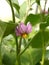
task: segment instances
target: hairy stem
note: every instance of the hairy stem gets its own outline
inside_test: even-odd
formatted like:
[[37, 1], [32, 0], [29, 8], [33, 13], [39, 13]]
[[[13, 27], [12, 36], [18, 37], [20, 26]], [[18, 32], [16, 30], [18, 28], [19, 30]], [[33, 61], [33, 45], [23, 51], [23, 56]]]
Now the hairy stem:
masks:
[[15, 22], [15, 18], [14, 11], [11, 0], [9, 0], [12, 13], [12, 17], [14, 24]]

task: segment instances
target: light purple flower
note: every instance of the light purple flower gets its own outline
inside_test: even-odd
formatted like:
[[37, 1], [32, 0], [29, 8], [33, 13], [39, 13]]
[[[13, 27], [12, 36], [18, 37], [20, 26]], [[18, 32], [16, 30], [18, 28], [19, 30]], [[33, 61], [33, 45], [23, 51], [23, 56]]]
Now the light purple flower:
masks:
[[25, 24], [21, 22], [18, 26], [17, 26], [15, 31], [17, 36], [22, 36], [23, 34], [23, 37], [25, 33], [25, 37], [27, 33], [28, 35], [31, 31], [32, 33], [32, 25], [28, 22], [26, 26]]

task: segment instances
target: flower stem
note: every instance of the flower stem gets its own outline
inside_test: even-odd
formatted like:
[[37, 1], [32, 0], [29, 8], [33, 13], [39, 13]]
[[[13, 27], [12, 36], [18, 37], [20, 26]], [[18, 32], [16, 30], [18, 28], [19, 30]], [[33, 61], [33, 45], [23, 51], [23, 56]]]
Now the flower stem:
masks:
[[14, 24], [15, 22], [15, 18], [14, 11], [11, 0], [9, 0], [12, 13], [12, 17]]
[[21, 65], [20, 55], [19, 54], [21, 50], [21, 42], [22, 38], [20, 38], [19, 44], [17, 39], [16, 44], [17, 42], [16, 46], [16, 50], [18, 51], [16, 51], [17, 55], [17, 61], [16, 65]]
[[24, 53], [31, 43], [32, 39], [28, 42], [28, 44], [23, 51], [19, 54], [20, 56]]

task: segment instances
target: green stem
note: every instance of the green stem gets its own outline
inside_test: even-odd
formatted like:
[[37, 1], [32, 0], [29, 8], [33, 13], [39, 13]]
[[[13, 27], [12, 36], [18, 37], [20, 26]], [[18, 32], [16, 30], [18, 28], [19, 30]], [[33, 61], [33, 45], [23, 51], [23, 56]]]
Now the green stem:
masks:
[[39, 13], [38, 12], [38, 6], [37, 4], [35, 14]]
[[45, 43], [43, 35], [44, 35], [44, 31], [41, 31], [42, 41], [42, 58], [41, 65], [44, 65], [45, 55], [46, 48], [45, 47]]
[[18, 38], [16, 42], [17, 44], [16, 43], [16, 48], [17, 52], [16, 50], [17, 56], [17, 61], [16, 65], [21, 65], [20, 56], [19, 54], [21, 50], [21, 42], [22, 38], [20, 38], [19, 44], [18, 42]]
[[27, 3], [27, 7], [29, 7], [26, 12], [26, 14], [23, 19], [24, 23], [28, 15], [28, 11], [29, 12], [32, 5], [36, 3], [34, 1], [31, 5], [30, 0], [27, 1], [27, 0], [26, 1]]
[[2, 65], [2, 59], [1, 48], [1, 41], [0, 43], [0, 65]]
[[45, 12], [47, 1], [47, 0], [45, 0], [44, 10]]
[[32, 40], [32, 38], [28, 43], [28, 44], [25, 48], [19, 55], [22, 55], [30, 45]]
[[12, 13], [12, 17], [14, 24], [15, 22], [15, 18], [14, 11], [11, 0], [9, 0], [11, 8]]
[[45, 47], [43, 46], [42, 58], [42, 60], [41, 65], [44, 65], [45, 53]]

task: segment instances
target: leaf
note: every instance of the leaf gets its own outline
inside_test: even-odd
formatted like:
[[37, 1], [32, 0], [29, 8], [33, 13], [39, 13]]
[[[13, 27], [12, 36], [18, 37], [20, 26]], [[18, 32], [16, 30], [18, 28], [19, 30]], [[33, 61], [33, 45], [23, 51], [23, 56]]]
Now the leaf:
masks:
[[13, 4], [14, 3], [18, 5], [18, 3], [19, 5], [18, 0], [11, 0]]
[[27, 17], [25, 22], [27, 23], [29, 20], [33, 26], [41, 22], [40, 14], [29, 14], [28, 17]]
[[3, 38], [1, 37], [6, 36], [10, 34], [15, 32], [15, 28], [17, 24], [13, 23], [8, 23], [0, 21], [0, 38]]
[[49, 57], [49, 50], [46, 50], [45, 59], [48, 59]]
[[25, 1], [20, 7], [20, 12], [19, 10], [20, 14], [20, 19], [22, 20], [26, 13], [27, 5], [27, 3]]
[[34, 65], [40, 61], [42, 54], [41, 55], [41, 50], [40, 49], [30, 48], [29, 46], [29, 50], [28, 48], [21, 57], [21, 59], [22, 65]]
[[19, 12], [20, 6], [14, 3], [13, 4], [14, 9], [15, 7], [15, 12], [14, 12], [16, 17], [19, 18], [20, 18], [20, 16]]
[[14, 23], [7, 23], [7, 25], [6, 29], [4, 33], [4, 36], [6, 36], [12, 33], [15, 33], [15, 27], [18, 25]]
[[[12, 3], [12, 6], [16, 9], [16, 13], [18, 12], [19, 13], [20, 6], [19, 5], [18, 0], [11, 0]], [[10, 1], [10, 0], [6, 0], [9, 5], [11, 4]], [[17, 15], [18, 15], [19, 14], [17, 14]]]
[[1, 40], [6, 29], [7, 25], [6, 23], [0, 21], [0, 40]]
[[30, 0], [31, 2], [31, 4], [35, 2], [35, 0]]
[[40, 0], [36, 0], [37, 4], [40, 5]]
[[49, 60], [47, 60], [49, 59], [45, 60], [44, 65], [49, 65]]
[[40, 25], [40, 29], [43, 30], [45, 30], [48, 25], [47, 23], [41, 23]]
[[[18, 0], [11, 0], [13, 4], [14, 3], [18, 5], [18, 3], [19, 5]], [[8, 2], [9, 4], [9, 0], [5, 0]]]
[[17, 4], [13, 3], [14, 8], [18, 11], [19, 14], [20, 5], [19, 7]]
[[33, 48], [42, 48], [43, 42], [44, 40], [45, 45], [47, 45], [49, 41], [49, 31], [48, 30], [43, 32], [40, 31], [32, 38], [31, 45]]
[[15, 65], [16, 58], [16, 54], [13, 52], [11, 53], [7, 53], [3, 55], [3, 60], [2, 61], [4, 65]]

